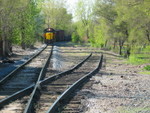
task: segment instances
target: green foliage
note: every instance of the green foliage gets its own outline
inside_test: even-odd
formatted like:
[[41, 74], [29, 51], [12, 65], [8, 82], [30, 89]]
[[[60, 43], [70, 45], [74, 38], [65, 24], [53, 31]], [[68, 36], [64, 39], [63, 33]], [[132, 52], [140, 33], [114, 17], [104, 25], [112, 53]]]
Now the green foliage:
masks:
[[78, 34], [74, 32], [72, 34], [72, 42], [77, 43], [80, 41], [80, 38]]
[[27, 46], [33, 45], [35, 43], [35, 39], [36, 27], [37, 26], [36, 21], [37, 16], [39, 13], [38, 9], [37, 9], [35, 4], [32, 2], [29, 4], [28, 5], [24, 12], [23, 12], [18, 16], [22, 17], [20, 19], [19, 28], [20, 26], [21, 41], [20, 43]]
[[150, 56], [149, 55], [150, 51], [149, 53], [150, 49], [150, 46], [143, 47], [142, 45], [142, 47], [138, 46], [136, 47], [134, 47], [131, 52], [131, 54], [129, 58], [129, 62], [135, 64], [140, 64], [149, 63], [150, 61]]
[[[18, 45], [23, 44], [27, 46], [33, 45], [35, 42], [35, 36], [38, 31], [39, 33], [39, 28], [37, 31], [36, 27], [39, 26], [41, 26], [41, 23], [39, 22], [37, 22], [37, 18], [39, 18], [40, 10], [37, 6], [35, 2], [32, 0], [31, 1], [25, 0], [16, 0], [14, 1], [2, 0], [2, 4], [0, 4], [2, 11], [0, 19], [4, 21], [0, 21], [2, 24], [0, 22], [0, 27], [3, 28], [8, 28], [3, 30], [3, 37], [1, 33], [0, 35], [11, 43], [18, 44]], [[38, 27], [40, 28], [44, 29], [42, 27]]]
[[76, 21], [75, 26], [76, 24], [76, 29], [75, 29], [79, 36], [81, 41], [84, 42], [88, 42], [92, 35], [93, 27], [92, 19], [93, 15], [92, 17], [93, 6], [92, 2], [89, 0], [84, 1], [86, 0], [79, 0], [77, 3], [77, 7], [75, 9]]
[[138, 58], [141, 56], [137, 55], [133, 54], [134, 55], [130, 55], [129, 59], [129, 63], [136, 64], [142, 64], [147, 62], [148, 61], [143, 61], [145, 60]]
[[[149, 61], [147, 58], [146, 61], [143, 60], [142, 57], [147, 57], [149, 56], [144, 53], [140, 53], [145, 55], [144, 56], [138, 55], [133, 52], [134, 51], [138, 50], [138, 49], [134, 47], [141, 47], [145, 45], [149, 45], [150, 43], [150, 12], [148, 4], [150, 4], [150, 1], [146, 0], [147, 1], [138, 0], [140, 1], [130, 0], [131, 1], [125, 0], [96, 0], [94, 8], [94, 13], [93, 13], [95, 17], [94, 19], [94, 23], [96, 27], [99, 26], [99, 27], [95, 33], [94, 31], [94, 36], [99, 32], [97, 31], [102, 31], [103, 37], [103, 41], [106, 41], [105, 45], [108, 47], [111, 46], [110, 48], [113, 48], [114, 51], [118, 50], [121, 55], [129, 56], [131, 52], [131, 56], [129, 60], [132, 62], [143, 62]], [[93, 38], [89, 40], [92, 44], [97, 46], [98, 43], [102, 43], [97, 40], [97, 38]], [[128, 45], [125, 48], [124, 45]], [[122, 54], [124, 50], [125, 54]], [[128, 51], [128, 55], [126, 51]], [[100, 35], [101, 33], [97, 34]], [[100, 37], [102, 36], [97, 36]], [[144, 49], [141, 52], [143, 51]]]
[[148, 65], [144, 67], [145, 70], [150, 71], [150, 65]]
[[65, 9], [65, 4], [64, 0], [59, 1], [57, 0], [50, 0], [42, 3], [42, 9], [41, 7], [42, 12], [42, 16], [43, 16], [45, 20], [44, 19], [45, 23], [45, 27], [44, 25], [45, 28], [50, 27], [55, 28], [53, 29], [58, 29], [65, 30], [65, 33], [66, 31], [69, 35], [71, 31], [71, 29], [72, 15], [68, 13], [66, 7]]
[[20, 29], [16, 28], [13, 30], [11, 41], [13, 44], [17, 44], [20, 45], [21, 43], [21, 38]]
[[76, 25], [76, 29], [77, 33], [79, 36], [81, 41], [84, 41], [85, 34], [85, 30], [84, 27], [81, 22], [77, 22]]
[[92, 46], [99, 47], [103, 47], [105, 43], [104, 35], [100, 27], [101, 26], [95, 26], [94, 31], [94, 38], [90, 38], [90, 40], [88, 41], [90, 41]]

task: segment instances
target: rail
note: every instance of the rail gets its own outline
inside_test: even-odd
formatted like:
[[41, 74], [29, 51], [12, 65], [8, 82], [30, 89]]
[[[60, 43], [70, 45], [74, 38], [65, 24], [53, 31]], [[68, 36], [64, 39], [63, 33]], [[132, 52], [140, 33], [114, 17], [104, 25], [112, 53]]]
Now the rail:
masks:
[[[81, 66], [92, 54], [92, 52], [88, 57], [83, 60], [83, 61], [72, 68], [64, 72], [58, 73], [60, 74], [53, 75], [53, 76], [48, 78], [44, 80], [42, 80], [44, 77], [44, 73], [43, 75], [45, 69], [41, 69], [43, 70], [43, 74], [42, 71], [41, 72], [41, 78], [40, 76], [38, 80], [40, 80], [42, 81], [40, 81], [36, 84], [33, 84], [26, 88], [17, 92], [14, 94], [2, 100], [0, 100], [0, 108], [1, 108], [11, 102], [23, 97], [24, 96], [30, 94], [31, 92], [34, 93], [32, 92], [37, 92], [40, 86], [45, 84], [49, 82], [62, 76], [70, 73]], [[28, 113], [29, 113], [29, 112], [33, 106], [30, 106], [29, 103], [32, 103], [33, 99], [33, 98], [37, 97], [32, 96], [33, 94], [30, 95], [33, 97], [31, 98], [30, 99], [27, 106], [29, 106], [25, 109], [24, 113], [26, 111]], [[47, 63], [45, 63], [45, 66], [47, 66]], [[37, 86], [36, 87], [36, 88], [33, 87]]]
[[27, 104], [27, 107], [26, 107], [24, 112], [27, 113], [29, 113], [29, 109], [30, 111], [33, 107], [33, 103], [35, 102], [32, 100], [38, 96], [34, 94], [37, 94], [39, 92], [38, 89], [39, 85], [39, 81], [44, 79], [45, 73], [45, 71], [48, 65], [48, 61], [49, 62], [52, 55], [53, 49], [53, 45], [51, 51], [50, 55], [45, 64], [41, 71], [36, 84], [30, 98]]
[[43, 51], [47, 46], [46, 45], [43, 49], [33, 56], [27, 61], [14, 70], [7, 75], [1, 80], [0, 81], [0, 88], [1, 86], [1, 85], [5, 83], [17, 73], [18, 71], [19, 70], [31, 61]]
[[73, 91], [86, 80], [88, 79], [93, 75], [97, 73], [102, 66], [103, 55], [102, 54], [98, 65], [96, 69], [95, 69], [91, 72], [80, 79], [72, 85], [60, 96], [59, 95], [59, 99], [58, 97], [57, 99], [49, 109], [46, 113], [55, 113], [56, 109], [56, 107], [57, 109], [62, 100], [66, 99], [71, 92]]
[[[32, 94], [32, 92], [34, 88], [35, 84], [34, 84], [30, 85], [30, 86], [15, 93], [9, 96], [4, 99], [0, 100], [0, 109], [2, 107], [8, 103], [22, 97], [26, 95], [29, 95], [31, 92]], [[39, 52], [31, 58], [28, 60], [29, 61], [20, 66], [24, 66], [26, 64], [38, 55], [44, 50], [47, 46], [45, 47]], [[51, 52], [48, 58], [47, 59], [46, 63], [45, 63], [44, 67], [46, 67], [48, 65], [47, 61], [48, 63], [52, 55], [53, 47], [53, 45], [51, 51]], [[40, 72], [40, 74], [38, 78], [38, 81], [44, 78], [43, 73]], [[44, 69], [40, 70], [44, 72], [45, 70]]]
[[[25, 107], [24, 113], [32, 113], [32, 112], [34, 109], [34, 104], [32, 103], [35, 103], [39, 97], [38, 96], [39, 92], [40, 93], [39, 87], [40, 89], [40, 86], [54, 80], [54, 79], [58, 79], [58, 78], [70, 73], [76, 69], [77, 69], [87, 60], [91, 57], [92, 53], [81, 62], [72, 68], [64, 72], [54, 75], [53, 76], [48, 78], [45, 80], [43, 80], [37, 83], [35, 87], [33, 93], [32, 91], [31, 97], [28, 103], [26, 109]], [[43, 73], [42, 71], [41, 73]]]

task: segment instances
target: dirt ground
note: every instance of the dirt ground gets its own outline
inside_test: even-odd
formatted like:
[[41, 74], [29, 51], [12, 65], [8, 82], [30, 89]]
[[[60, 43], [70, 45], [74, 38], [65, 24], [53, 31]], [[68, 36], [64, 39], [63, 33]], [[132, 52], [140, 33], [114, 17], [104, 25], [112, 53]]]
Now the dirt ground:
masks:
[[92, 77], [91, 80], [94, 80], [94, 84], [93, 84], [91, 89], [89, 90], [87, 95], [85, 95], [85, 99], [82, 100], [85, 105], [86, 109], [85, 113], [150, 113], [150, 75], [142, 74], [139, 73], [144, 70], [143, 69], [144, 65], [135, 65], [127, 64], [125, 59], [115, 56], [116, 55], [105, 54], [104, 56], [104, 60], [103, 67], [97, 75]]

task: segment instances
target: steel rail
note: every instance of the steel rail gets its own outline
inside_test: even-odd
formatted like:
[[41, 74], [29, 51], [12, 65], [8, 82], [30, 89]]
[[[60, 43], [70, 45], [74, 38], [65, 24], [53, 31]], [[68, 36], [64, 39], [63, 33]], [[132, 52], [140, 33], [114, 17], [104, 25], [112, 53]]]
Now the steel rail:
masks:
[[77, 69], [82, 66], [82, 64], [92, 56], [92, 53], [81, 62], [77, 64], [77, 65], [70, 69], [60, 73], [54, 75], [39, 82], [41, 83], [38, 84], [42, 85], [46, 84], [54, 80], [54, 79], [58, 79], [58, 78], [71, 73], [72, 72], [76, 69]]
[[[30, 100], [29, 100], [27, 105], [23, 113], [32, 113], [32, 112], [34, 109], [34, 104], [38, 99], [39, 97], [38, 96], [40, 93], [40, 87], [44, 84], [49, 83], [49, 82], [59, 78], [67, 74], [69, 74], [76, 69], [77, 69], [87, 60], [91, 57], [92, 53], [81, 62], [72, 68], [66, 71], [52, 76], [44, 80], [38, 82], [35, 87], [33, 92], [32, 92]], [[42, 72], [41, 73], [42, 75]]]
[[28, 87], [15, 93], [10, 96], [5, 98], [5, 99], [0, 100], [0, 109], [9, 103], [18, 99], [22, 97], [30, 94], [34, 88], [35, 84], [34, 84], [32, 85], [31, 85]]
[[[23, 97], [27, 92], [31, 91], [31, 93], [32, 93], [36, 84], [32, 84], [34, 85], [30, 85], [29, 87], [19, 91], [12, 95], [11, 95], [8, 97], [4, 99], [0, 100], [0, 108], [1, 108], [6, 105], [10, 102], [14, 101], [19, 98]], [[40, 86], [45, 84], [49, 82], [54, 80], [55, 79], [59, 78], [59, 76], [62, 76], [70, 73], [76, 69], [79, 68], [79, 64], [80, 66], [89, 58], [91, 58], [89, 57], [93, 54], [91, 53], [88, 57], [83, 60], [83, 61], [72, 68], [68, 70], [52, 76], [53, 77], [50, 77], [44, 80], [38, 81], [40, 82], [36, 85], [38, 86], [39, 85]]]
[[18, 71], [19, 70], [31, 61], [43, 51], [47, 46], [46, 45], [43, 49], [42, 47], [42, 50], [38, 52], [38, 53], [33, 56], [28, 60], [24, 63], [11, 72], [7, 75], [1, 80], [0, 81], [0, 87], [5, 83], [17, 73]]
[[44, 65], [40, 72], [40, 74], [38, 78], [37, 83], [41, 80], [43, 80], [45, 76], [45, 72], [48, 65], [52, 56], [53, 52], [53, 44], [51, 50], [51, 51], [49, 56]]
[[68, 97], [70, 93], [74, 91], [77, 87], [87, 80], [92, 76], [96, 74], [101, 68], [102, 66], [103, 56], [102, 54], [98, 65], [94, 70], [87, 74], [77, 81], [72, 85], [61, 95], [57, 98], [57, 99], [52, 105], [46, 113], [55, 113], [56, 111], [56, 110], [62, 102], [62, 101]]
[[[29, 95], [31, 92], [32, 94], [32, 92], [34, 89], [35, 84], [34, 84], [30, 85], [30, 86], [15, 93], [9, 96], [4, 99], [0, 100], [0, 108], [1, 108], [5, 105], [9, 103], [11, 101], [13, 101], [26, 95]], [[48, 57], [46, 62], [44, 66], [45, 68], [48, 64], [47, 61], [48, 63], [52, 55], [53, 47], [53, 45], [49, 56], [50, 57]], [[39, 80], [44, 78], [43, 73], [40, 72], [40, 74], [37, 81], [39, 81]], [[48, 46], [45, 46], [40, 52], [33, 56], [30, 60], [32, 60], [32, 58], [37, 57], [35, 56], [39, 54]], [[42, 68], [41, 72], [42, 70], [44, 73], [45, 69]]]
[[31, 111], [33, 107], [34, 99], [36, 98], [37, 100], [37, 95], [34, 95], [39, 93], [38, 86], [39, 88], [39, 81], [44, 79], [46, 71], [45, 73], [45, 71], [51, 58], [53, 51], [53, 45], [49, 56], [41, 71], [35, 86], [34, 89], [31, 94], [30, 98], [24, 111], [24, 113], [29, 113], [29, 109]]

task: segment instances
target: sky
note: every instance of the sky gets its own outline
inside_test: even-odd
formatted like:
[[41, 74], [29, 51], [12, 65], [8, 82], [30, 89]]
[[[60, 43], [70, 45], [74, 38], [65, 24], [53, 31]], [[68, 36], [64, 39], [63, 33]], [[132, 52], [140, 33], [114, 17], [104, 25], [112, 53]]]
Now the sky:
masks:
[[[74, 12], [75, 12], [75, 8], [77, 3], [79, 0], [66, 0], [66, 5], [68, 12], [73, 14], [73, 20], [77, 20], [74, 18], [76, 18]], [[88, 0], [90, 4], [92, 3], [93, 4], [95, 0]]]
[[[79, 0], [65, 0], [67, 1], [68, 9], [73, 10], [75, 7], [78, 1]], [[95, 0], [90, 0], [90, 2], [94, 3]]]
[[[68, 12], [73, 14], [73, 18], [74, 16], [75, 7], [78, 1], [79, 0], [65, 0], [68, 2], [66, 3]], [[76, 18], [74, 18], [74, 19], [75, 19]]]
[[79, 0], [66, 0], [67, 2], [67, 7], [69, 12], [73, 12], [74, 8], [75, 8], [76, 4], [78, 1]]

